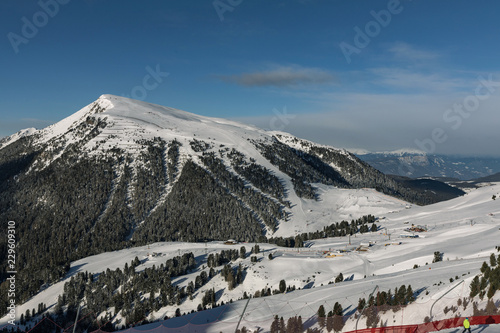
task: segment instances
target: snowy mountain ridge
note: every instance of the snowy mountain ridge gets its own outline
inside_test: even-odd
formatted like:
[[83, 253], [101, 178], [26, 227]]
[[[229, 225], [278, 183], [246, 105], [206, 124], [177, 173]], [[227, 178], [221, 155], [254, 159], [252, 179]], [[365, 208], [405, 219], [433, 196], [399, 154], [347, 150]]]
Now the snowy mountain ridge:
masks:
[[14, 142], [23, 137], [32, 135], [33, 134], [37, 131], [36, 128], [26, 128], [28, 129], [23, 129], [10, 136], [5, 137], [0, 139], [0, 149]]
[[415, 178], [422, 177], [437, 177], [454, 178], [462, 180], [469, 180], [491, 175], [500, 171], [500, 158], [493, 156], [460, 156], [429, 154], [416, 150], [403, 149], [391, 152], [374, 152], [351, 150], [354, 153], [362, 160], [386, 174]]
[[363, 149], [359, 149], [353, 148], [354, 149], [349, 149], [347, 150], [359, 156], [373, 154], [384, 155], [388, 155], [403, 156], [408, 154], [415, 155], [426, 155], [427, 153], [421, 150], [413, 148], [403, 148], [395, 150], [387, 151], [378, 151], [374, 152], [367, 150]]
[[[234, 145], [234, 141], [241, 144], [242, 140], [239, 134], [245, 134], [260, 133], [258, 129], [227, 120], [200, 116], [188, 112], [112, 95], [101, 95], [98, 100], [59, 122], [44, 129], [37, 131], [35, 145], [40, 146], [47, 144], [52, 145], [54, 150], [59, 150], [61, 154], [70, 145], [81, 144], [83, 150], [91, 155], [96, 155], [108, 151], [113, 148], [122, 150], [128, 154], [135, 155], [140, 152], [142, 145], [139, 141], [151, 140], [158, 136], [166, 140], [175, 139], [187, 142], [195, 137], [201, 140], [211, 140], [223, 144]], [[260, 138], [258, 134], [252, 138]], [[188, 149], [188, 154], [193, 152]]]

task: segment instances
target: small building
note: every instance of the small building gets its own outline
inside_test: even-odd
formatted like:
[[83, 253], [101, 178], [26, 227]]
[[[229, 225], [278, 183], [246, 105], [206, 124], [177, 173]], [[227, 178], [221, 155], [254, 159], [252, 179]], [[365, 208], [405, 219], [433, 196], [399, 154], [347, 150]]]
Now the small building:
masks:
[[426, 226], [418, 225], [416, 226], [412, 224], [413, 225], [409, 228], [405, 229], [405, 231], [410, 232], [427, 232], [427, 228]]
[[402, 234], [401, 233], [400, 237], [405, 238], [417, 238], [420, 236], [418, 235]]
[[332, 252], [330, 251], [325, 254], [325, 258], [329, 258], [340, 257], [344, 256], [344, 255], [338, 252]]

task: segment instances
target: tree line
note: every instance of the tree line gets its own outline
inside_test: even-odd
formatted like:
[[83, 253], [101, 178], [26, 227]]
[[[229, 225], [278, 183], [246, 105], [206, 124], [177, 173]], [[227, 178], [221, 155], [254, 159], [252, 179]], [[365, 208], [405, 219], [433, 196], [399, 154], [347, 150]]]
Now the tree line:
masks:
[[[373, 215], [369, 214], [355, 220], [353, 219], [350, 223], [346, 221], [337, 222], [323, 228], [324, 229], [313, 232], [303, 233], [296, 236], [286, 237], [272, 237], [267, 240], [268, 243], [277, 245], [283, 247], [303, 247], [305, 241], [325, 238], [330, 237], [343, 237], [349, 235], [353, 235], [357, 233], [374, 232], [378, 231], [378, 226], [374, 223], [376, 219]], [[368, 223], [373, 223], [369, 228]]]

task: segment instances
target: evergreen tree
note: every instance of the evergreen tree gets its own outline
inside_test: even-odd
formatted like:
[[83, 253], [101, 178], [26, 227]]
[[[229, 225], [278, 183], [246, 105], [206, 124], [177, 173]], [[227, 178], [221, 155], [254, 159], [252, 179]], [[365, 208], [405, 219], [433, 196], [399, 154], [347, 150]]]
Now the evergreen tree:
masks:
[[480, 283], [480, 287], [479, 287], [481, 291], [485, 290], [488, 284], [488, 280], [484, 275], [482, 278], [481, 276]]
[[486, 262], [483, 262], [482, 266], [481, 266], [480, 270], [484, 275], [490, 268]]
[[332, 327], [335, 332], [341, 332], [344, 326], [343, 315], [343, 309], [341, 305], [337, 302], [336, 302], [334, 306], [333, 313], [333, 323]]
[[295, 246], [293, 247], [300, 248], [304, 247], [304, 243], [302, 237], [299, 235], [297, 235], [294, 240], [295, 244]]
[[401, 305], [405, 305], [406, 303], [406, 299], [407, 293], [405, 285], [403, 285], [398, 289], [397, 294], [398, 295], [394, 295], [397, 297], [397, 304]]
[[323, 305], [320, 305], [320, 306], [317, 313], [318, 317], [318, 322], [320, 327], [323, 328], [325, 326], [325, 322], [326, 316], [325, 310]]
[[330, 332], [333, 330], [334, 323], [333, 316], [333, 311], [329, 311], [327, 315], [326, 322], [326, 329], [329, 333]]
[[340, 303], [336, 302], [335, 302], [333, 310], [333, 314], [338, 316], [342, 316], [343, 314], [343, 309]]
[[491, 299], [495, 294], [497, 290], [497, 286], [494, 284], [490, 284], [490, 286], [488, 290], [487, 295], [488, 299]]
[[216, 275], [215, 271], [213, 267], [211, 267], [209, 271], [209, 278], [211, 278], [215, 276]]
[[365, 308], [366, 304], [366, 300], [363, 298], [359, 298], [357, 309], [359, 313], [360, 312]]
[[228, 284], [228, 288], [229, 290], [233, 290], [236, 286], [236, 281], [234, 277], [232, 269], [230, 269], [227, 274], [227, 276], [226, 280]]
[[392, 306], [393, 305], [394, 305], [393, 295], [392, 294], [390, 288], [389, 291], [387, 293], [387, 304]]
[[298, 330], [297, 331], [298, 333], [302, 333], [304, 331], [303, 322], [301, 316], [298, 316], [297, 321], [297, 326]]
[[498, 308], [495, 303], [491, 298], [489, 298], [487, 304], [485, 308], [486, 315], [497, 315], [498, 313]]
[[286, 290], [286, 284], [285, 280], [281, 280], [279, 284], [279, 289], [280, 293], [284, 293]]
[[496, 256], [492, 253], [490, 256], [490, 265], [492, 268], [496, 266], [497, 264]]
[[297, 331], [296, 322], [295, 318], [294, 317], [290, 317], [287, 322], [287, 326], [286, 331], [288, 333], [295, 333]]
[[433, 263], [439, 262], [442, 261], [443, 253], [442, 253], [439, 251], [435, 251], [434, 254]]
[[470, 285], [470, 298], [473, 298], [480, 293], [480, 287], [479, 276], [475, 276], [472, 281]]
[[282, 316], [280, 319], [280, 328], [279, 332], [282, 333], [286, 333], [286, 325]]
[[271, 325], [270, 332], [271, 333], [279, 333], [280, 331], [280, 325], [279, 320], [277, 315], [275, 315], [274, 319]]
[[243, 274], [241, 262], [238, 267], [237, 273], [236, 276], [236, 284], [241, 284], [243, 281]]
[[405, 301], [406, 304], [412, 303], [415, 299], [413, 290], [412, 289], [411, 285], [408, 285], [406, 292]]

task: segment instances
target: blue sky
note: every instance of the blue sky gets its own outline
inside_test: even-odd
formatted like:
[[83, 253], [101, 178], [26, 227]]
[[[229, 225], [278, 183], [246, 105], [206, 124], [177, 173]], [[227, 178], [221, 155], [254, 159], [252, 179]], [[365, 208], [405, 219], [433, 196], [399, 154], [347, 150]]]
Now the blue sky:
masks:
[[[236, 119], [265, 128], [283, 130], [307, 139], [339, 147], [377, 151], [403, 148], [418, 149], [433, 153], [499, 155], [500, 93], [500, 26], [498, 22], [500, 3], [492, 0], [477, 2], [454, 0], [432, 1], [416, 0], [410, 1], [230, 0], [136, 1], [114, 0], [47, 0], [35, 1], [1, 0], [0, 5], [1, 46], [0, 113], [0, 138], [27, 127], [44, 127], [73, 113], [105, 93], [128, 96], [204, 115]], [[156, 78], [143, 79], [155, 71]]]

